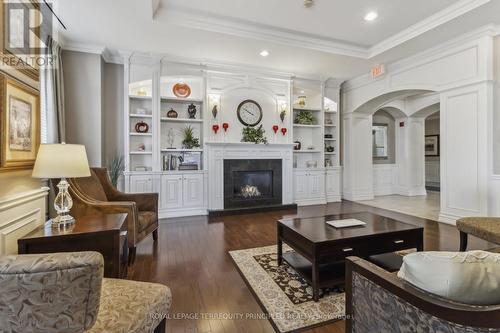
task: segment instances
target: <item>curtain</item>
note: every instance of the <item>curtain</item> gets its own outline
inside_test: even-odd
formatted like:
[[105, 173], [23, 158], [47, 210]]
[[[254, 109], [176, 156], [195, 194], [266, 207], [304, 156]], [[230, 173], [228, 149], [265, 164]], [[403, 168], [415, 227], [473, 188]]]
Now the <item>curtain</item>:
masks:
[[60, 143], [65, 141], [65, 121], [64, 98], [64, 89], [62, 59], [62, 49], [56, 41], [49, 37], [47, 43], [46, 53], [47, 65], [42, 68], [40, 80], [41, 85], [42, 135], [42, 143]]

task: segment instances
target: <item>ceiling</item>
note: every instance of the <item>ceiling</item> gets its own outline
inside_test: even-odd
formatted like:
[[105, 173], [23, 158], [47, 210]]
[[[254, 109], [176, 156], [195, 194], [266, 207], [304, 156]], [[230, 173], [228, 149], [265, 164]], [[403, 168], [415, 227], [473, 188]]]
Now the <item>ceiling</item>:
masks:
[[[425, 6], [422, 1], [402, 0], [315, 0], [315, 4], [309, 8], [304, 8], [302, 0], [188, 0], [160, 0], [159, 7], [155, 19], [167, 22], [179, 15], [185, 15], [192, 19], [203, 20], [216, 19], [218, 25], [246, 24], [256, 27], [272, 29], [276, 31], [285, 31], [323, 38], [355, 46], [370, 47], [382, 41], [441, 10], [459, 2], [455, 0], [424, 0]], [[380, 13], [379, 19], [376, 23], [363, 21], [365, 14], [372, 11]]]
[[[67, 49], [82, 50], [91, 50], [105, 47], [112, 52], [123, 51], [132, 51], [173, 55], [180, 58], [195, 59], [205, 62], [218, 62], [262, 67], [280, 71], [346, 79], [368, 72], [370, 67], [378, 63], [396, 60], [490, 23], [500, 23], [500, 4], [500, 0], [317, 0], [311, 8], [305, 8], [302, 0], [57, 0], [54, 7], [68, 29], [59, 31], [64, 45]], [[374, 22], [364, 22], [363, 17], [368, 11], [377, 11], [380, 17]], [[258, 53], [265, 48], [271, 54], [263, 59]]]

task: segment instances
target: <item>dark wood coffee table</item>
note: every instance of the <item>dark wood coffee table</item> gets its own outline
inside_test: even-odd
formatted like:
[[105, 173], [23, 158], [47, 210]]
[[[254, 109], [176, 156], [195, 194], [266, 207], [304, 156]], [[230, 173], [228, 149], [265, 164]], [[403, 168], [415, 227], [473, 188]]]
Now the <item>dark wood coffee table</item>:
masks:
[[[397, 251], [407, 249], [416, 248], [418, 252], [423, 250], [423, 228], [408, 224], [392, 219], [366, 212], [307, 218], [282, 219], [278, 221], [277, 233], [278, 247], [278, 265], [282, 265], [283, 259], [311, 284], [313, 289], [313, 300], [318, 301], [320, 288], [333, 287], [344, 283], [344, 274], [345, 258], [349, 256], [356, 256], [366, 258], [372, 255]], [[337, 229], [326, 224], [326, 221], [342, 219], [357, 219], [365, 222], [366, 226], [353, 227]], [[295, 251], [283, 254], [283, 243], [287, 244]]]

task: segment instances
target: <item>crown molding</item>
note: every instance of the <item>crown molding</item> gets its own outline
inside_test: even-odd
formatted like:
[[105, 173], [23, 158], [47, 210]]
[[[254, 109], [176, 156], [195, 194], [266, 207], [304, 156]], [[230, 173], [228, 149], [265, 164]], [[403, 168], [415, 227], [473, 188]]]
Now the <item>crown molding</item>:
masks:
[[[500, 25], [488, 24], [473, 31], [466, 33], [437, 46], [431, 48], [418, 53], [411, 56], [386, 65], [388, 73], [393, 73], [413, 65], [420, 64], [425, 59], [431, 58], [445, 52], [450, 49], [475, 42], [481, 38], [486, 37], [493, 37], [500, 34]], [[359, 88], [365, 85], [373, 83], [386, 78], [384, 76], [374, 79], [372, 78], [370, 72], [344, 82], [342, 86], [344, 92]]]
[[119, 52], [119, 54], [114, 54], [107, 48], [105, 48], [101, 54], [101, 55], [103, 59], [106, 63], [118, 64], [123, 65], [125, 62], [126, 57], [124, 53]]
[[[162, 19], [167, 20], [169, 23], [181, 26], [241, 37], [267, 41], [292, 46], [330, 53], [367, 59], [369, 55], [369, 48], [327, 38], [317, 35], [307, 34], [302, 32], [278, 28], [251, 22], [247, 22], [226, 17], [220, 17], [201, 12], [189, 12], [185, 9], [178, 8], [174, 8], [163, 14]], [[157, 17], [162, 14], [157, 14]]]
[[77, 52], [96, 54], [102, 55], [106, 48], [104, 45], [91, 44], [77, 43], [71, 43], [63, 41], [61, 47], [62, 46], [63, 50]]
[[369, 59], [400, 45], [439, 26], [444, 24], [473, 10], [490, 2], [492, 0], [461, 0], [454, 4], [415, 24], [375, 45], [369, 49]]
[[297, 31], [274, 27], [258, 23], [239, 20], [224, 16], [220, 16], [200, 11], [195, 11], [182, 6], [170, 7], [162, 13], [161, 8], [156, 11], [155, 18], [166, 20], [170, 23], [191, 28], [236, 36], [261, 40], [292, 46], [341, 55], [365, 59], [370, 59], [402, 44], [433, 29], [488, 3], [493, 0], [460, 0], [452, 5], [392, 36], [370, 47], [357, 45], [353, 43], [344, 42], [313, 34], [309, 34]]
[[93, 44], [73, 43], [63, 42], [62, 46], [63, 50], [77, 52], [94, 54], [102, 56], [103, 60], [107, 63], [120, 64], [124, 64], [126, 57], [127, 59], [127, 55], [132, 53], [123, 52], [119, 51], [118, 54], [111, 52], [106, 46], [102, 45]]

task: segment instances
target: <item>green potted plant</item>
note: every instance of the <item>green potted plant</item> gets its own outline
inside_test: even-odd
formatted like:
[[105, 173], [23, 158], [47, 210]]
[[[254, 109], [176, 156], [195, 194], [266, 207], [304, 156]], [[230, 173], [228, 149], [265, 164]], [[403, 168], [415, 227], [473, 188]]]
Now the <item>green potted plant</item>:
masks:
[[109, 173], [111, 182], [116, 189], [117, 186], [119, 177], [121, 176], [124, 170], [124, 159], [122, 155], [120, 155], [116, 154], [113, 158], [111, 162], [108, 167], [109, 169]]
[[267, 140], [265, 136], [265, 131], [262, 127], [262, 125], [261, 124], [258, 128], [250, 127], [248, 126], [242, 129], [242, 137], [241, 142], [251, 142], [257, 144], [267, 144]]
[[187, 149], [191, 149], [200, 147], [199, 139], [194, 137], [194, 130], [190, 125], [185, 127], [182, 130], [183, 139], [182, 144], [183, 148]]
[[312, 125], [315, 123], [315, 119], [311, 112], [307, 111], [299, 111], [296, 116], [295, 119], [294, 123], [296, 124], [305, 125]]

